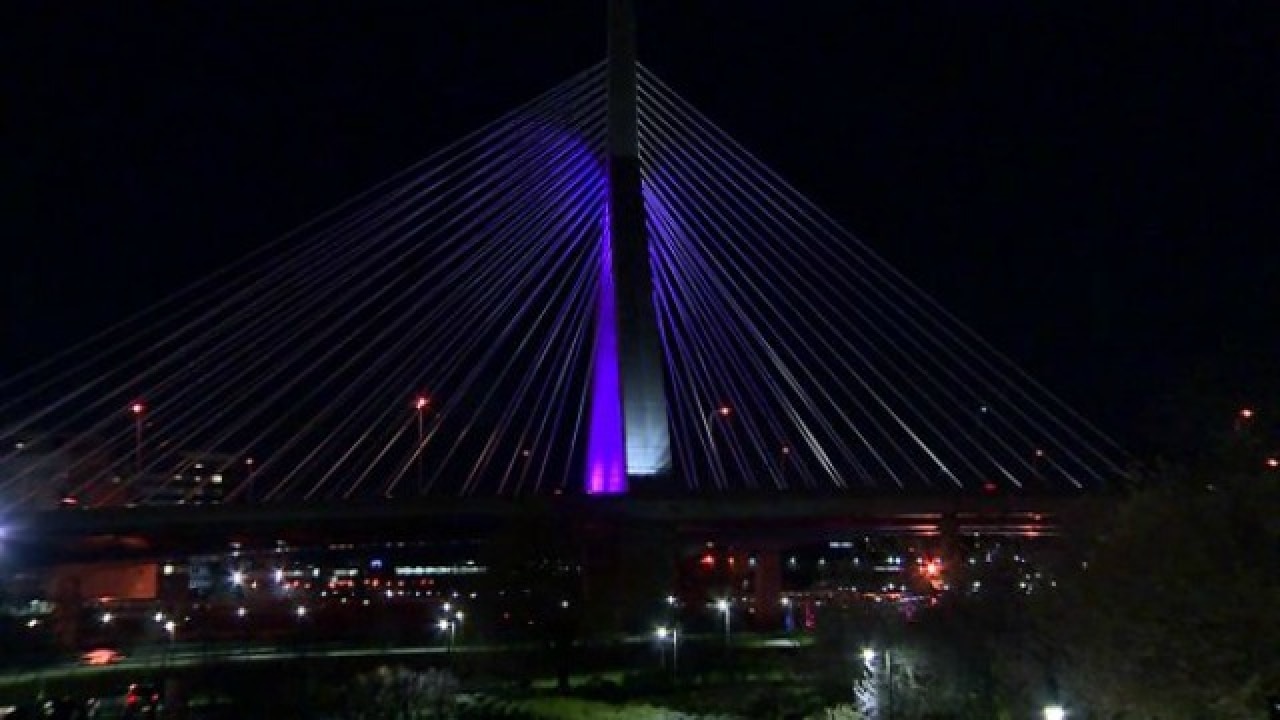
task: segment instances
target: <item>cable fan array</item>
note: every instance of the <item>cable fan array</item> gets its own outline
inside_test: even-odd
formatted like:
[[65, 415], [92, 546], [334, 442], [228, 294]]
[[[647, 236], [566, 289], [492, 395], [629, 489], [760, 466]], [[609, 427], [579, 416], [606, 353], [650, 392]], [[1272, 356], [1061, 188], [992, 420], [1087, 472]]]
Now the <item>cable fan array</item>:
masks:
[[[0, 386], [11, 445], [0, 458], [0, 505], [41, 505], [51, 495], [88, 505], [200, 501], [331, 502], [415, 496], [578, 492], [581, 487], [607, 192], [604, 66], [600, 64], [184, 291]], [[1122, 455], [1104, 436], [1013, 366], [642, 68], [639, 75], [641, 161], [655, 294], [665, 354], [677, 484], [690, 489], [1073, 489], [1100, 486], [1119, 474]]]
[[640, 72], [640, 137], [647, 213], [656, 266], [655, 279], [674, 402], [670, 417], [683, 443], [676, 449], [690, 485], [717, 488], [748, 487], [914, 491], [1074, 490], [1100, 487], [1121, 476], [1124, 454], [1113, 442], [1032, 380], [761, 163], [643, 67]]

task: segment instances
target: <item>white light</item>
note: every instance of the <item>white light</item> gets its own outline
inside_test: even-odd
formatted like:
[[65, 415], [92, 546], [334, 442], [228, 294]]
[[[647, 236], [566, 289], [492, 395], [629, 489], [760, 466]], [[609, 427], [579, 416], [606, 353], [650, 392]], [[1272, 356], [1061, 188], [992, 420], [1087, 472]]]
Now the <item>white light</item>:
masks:
[[158, 623], [163, 623], [165, 618], [164, 614], [161, 612], [156, 612], [154, 616], [154, 620]]
[[875, 660], [876, 654], [874, 650], [870, 648], [866, 648], [862, 650], [861, 655], [865, 663], [870, 664]]
[[247, 615], [247, 610], [244, 606], [237, 608], [237, 616], [242, 618]]
[[244, 573], [238, 570], [231, 573], [231, 581], [233, 585], [238, 586], [242, 585], [244, 581]]
[[103, 612], [101, 619], [102, 624], [108, 624], [112, 621], [113, 617], [112, 613], [108, 612]]
[[655, 636], [660, 639], [665, 639], [669, 634], [669, 629], [665, 626], [660, 626], [655, 629]]
[[296, 613], [299, 618], [305, 617], [308, 611], [306, 607], [301, 605], [296, 608]]
[[176, 622], [171, 620], [164, 624], [164, 629], [171, 635], [173, 634], [176, 628]]
[[170, 564], [165, 564], [162, 569], [163, 575], [168, 576], [174, 574], [175, 570], [174, 565]]
[[1048, 705], [1050, 706], [1045, 706], [1043, 712], [1044, 720], [1065, 720], [1066, 716], [1065, 709], [1059, 705]]
[[729, 601], [726, 599], [721, 599], [716, 602], [716, 606], [719, 611], [727, 613], [730, 607]]
[[[634, 414], [631, 420], [640, 420], [640, 422], [628, 422], [625, 437], [625, 455], [627, 475], [649, 477], [666, 474], [671, 469], [671, 447], [666, 418], [662, 412], [655, 413], [642, 411]], [[639, 393], [639, 397], [652, 397], [653, 393], [645, 389]], [[627, 409], [630, 414], [632, 409], [628, 405]], [[661, 375], [656, 382], [661, 383]]]

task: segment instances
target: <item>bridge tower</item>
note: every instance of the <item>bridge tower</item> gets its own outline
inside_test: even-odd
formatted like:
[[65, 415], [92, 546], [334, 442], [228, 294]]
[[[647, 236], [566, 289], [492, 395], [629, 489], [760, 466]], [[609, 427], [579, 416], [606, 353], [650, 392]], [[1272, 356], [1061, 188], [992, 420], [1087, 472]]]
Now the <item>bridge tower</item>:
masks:
[[632, 0], [609, 0], [608, 20], [607, 125], [608, 206], [602, 237], [601, 291], [598, 299], [588, 444], [586, 489], [589, 494], [615, 494], [627, 492], [630, 483], [669, 474], [672, 466], [664, 376], [664, 364], [655, 310], [651, 259], [642, 192], [638, 141], [637, 76], [634, 9]]

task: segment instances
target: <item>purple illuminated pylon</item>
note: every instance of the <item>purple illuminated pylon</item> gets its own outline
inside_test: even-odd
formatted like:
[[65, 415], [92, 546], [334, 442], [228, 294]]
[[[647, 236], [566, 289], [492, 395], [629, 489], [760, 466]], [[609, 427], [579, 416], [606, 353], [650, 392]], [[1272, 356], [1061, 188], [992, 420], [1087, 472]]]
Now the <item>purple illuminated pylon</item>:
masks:
[[634, 9], [631, 0], [612, 0], [609, 4], [609, 48], [606, 119], [608, 194], [601, 239], [601, 266], [594, 355], [587, 462], [587, 493], [592, 494], [627, 493], [630, 478], [656, 478], [671, 471], [671, 452], [665, 396], [663, 359], [653, 301], [652, 262], [646, 229], [639, 147], [637, 67], [635, 49]]
[[597, 316], [590, 399], [590, 422], [588, 430], [587, 461], [587, 493], [593, 495], [626, 493], [627, 479], [620, 377], [615, 289], [612, 274], [612, 251], [607, 212], [602, 229], [600, 278], [596, 310]]

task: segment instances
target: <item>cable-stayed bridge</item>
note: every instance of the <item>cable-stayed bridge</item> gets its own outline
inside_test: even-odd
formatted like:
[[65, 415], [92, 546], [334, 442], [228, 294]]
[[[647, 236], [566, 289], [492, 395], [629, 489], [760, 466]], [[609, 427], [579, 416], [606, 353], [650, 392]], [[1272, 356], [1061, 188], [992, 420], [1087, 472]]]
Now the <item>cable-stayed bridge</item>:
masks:
[[[631, 66], [632, 159], [619, 143], [617, 59], [584, 72], [188, 289], [2, 384], [1, 409], [12, 441], [0, 459], [0, 512], [10, 517], [62, 503], [83, 511], [47, 524], [97, 531], [173, 521], [175, 508], [208, 521], [370, 513], [466, 514], [465, 508], [520, 508], [527, 499], [626, 494], [632, 499], [659, 498], [669, 517], [684, 500], [732, 516], [739, 498], [771, 498], [737, 515], [758, 518], [797, 502], [823, 503], [838, 514], [910, 516], [913, 505], [942, 513], [936, 497], [979, 511], [996, 507], [1033, 517], [1045, 499], [1105, 490], [1122, 478], [1125, 456], [1118, 447], [753, 157], [646, 68]], [[645, 364], [649, 331], [658, 365]]]

